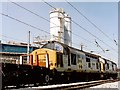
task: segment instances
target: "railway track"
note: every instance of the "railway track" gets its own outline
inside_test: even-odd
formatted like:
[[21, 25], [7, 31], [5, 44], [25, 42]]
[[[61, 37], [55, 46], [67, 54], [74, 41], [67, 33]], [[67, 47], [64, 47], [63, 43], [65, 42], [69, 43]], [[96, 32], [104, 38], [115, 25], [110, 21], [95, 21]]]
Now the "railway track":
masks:
[[[43, 86], [35, 87], [31, 87], [23, 88], [17, 89], [20, 90], [22, 89], [27, 90], [50, 90], [48, 89], [55, 90], [68, 90], [79, 89], [83, 89], [95, 86], [107, 83], [110, 83], [120, 81], [120, 79], [110, 80], [111, 79], [107, 80], [101, 80], [97, 81], [85, 82], [74, 83], [66, 84], [61, 84], [57, 85], [59, 84], [55, 85]], [[16, 89], [15, 88], [15, 90], [16, 90]]]

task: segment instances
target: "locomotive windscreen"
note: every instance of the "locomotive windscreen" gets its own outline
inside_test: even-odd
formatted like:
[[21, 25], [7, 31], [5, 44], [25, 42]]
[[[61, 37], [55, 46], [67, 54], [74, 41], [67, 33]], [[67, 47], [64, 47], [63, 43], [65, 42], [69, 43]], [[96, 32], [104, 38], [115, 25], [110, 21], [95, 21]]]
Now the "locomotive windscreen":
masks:
[[55, 42], [51, 42], [46, 44], [41, 48], [46, 48], [58, 51], [59, 52], [63, 52], [63, 46], [59, 43]]

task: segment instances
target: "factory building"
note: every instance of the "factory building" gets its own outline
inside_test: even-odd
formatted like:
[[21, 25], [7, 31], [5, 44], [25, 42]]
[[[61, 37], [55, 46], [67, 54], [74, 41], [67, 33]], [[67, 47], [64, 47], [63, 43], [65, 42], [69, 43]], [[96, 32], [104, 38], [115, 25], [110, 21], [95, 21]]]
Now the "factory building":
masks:
[[[22, 43], [20, 44], [6, 44], [0, 43], [0, 62], [14, 63], [16, 63], [17, 60], [19, 63], [20, 55], [27, 54], [27, 44]], [[30, 52], [31, 52], [36, 49], [37, 49], [37, 47], [31, 46], [30, 47]]]
[[55, 40], [53, 41], [58, 41], [62, 43], [66, 44], [70, 46], [72, 45], [72, 37], [71, 22], [71, 17], [61, 8], [57, 8], [50, 11], [50, 36], [51, 34], [50, 40], [52, 41]]

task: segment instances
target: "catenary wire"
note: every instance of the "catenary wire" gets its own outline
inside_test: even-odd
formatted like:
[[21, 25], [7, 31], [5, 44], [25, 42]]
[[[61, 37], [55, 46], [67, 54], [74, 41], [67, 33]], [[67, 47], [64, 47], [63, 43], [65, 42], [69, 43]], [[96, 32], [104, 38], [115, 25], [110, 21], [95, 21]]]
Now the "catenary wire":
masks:
[[106, 33], [105, 33], [96, 25], [89, 19], [81, 12], [73, 5], [69, 2], [66, 0], [65, 1], [73, 8], [81, 15], [90, 23], [98, 30], [104, 35], [111, 40], [114, 41], [115, 44], [117, 45], [115, 40], [110, 38]]
[[9, 37], [5, 35], [0, 35], [0, 36], [10, 39], [20, 41], [25, 42], [25, 41], [18, 39], [11, 37]]
[[[8, 15], [1, 13], [0, 14], [2, 15], [12, 19], [16, 21], [26, 25], [33, 28], [41, 31], [49, 34], [51, 33], [45, 31], [42, 29], [41, 29], [29, 24], [17, 19]], [[72, 42], [74, 44], [78, 46], [81, 46], [77, 44]], [[64, 39], [64, 38], [63, 37], [63, 39]]]
[[[50, 23], [55, 24], [53, 25], [58, 25], [54, 23], [49, 21], [49, 20], [41, 16], [30, 10], [16, 3], [11, 1], [12, 3], [25, 10], [39, 17], [40, 18], [44, 19], [45, 20]], [[89, 42], [95, 45], [96, 45], [96, 44], [80, 36], [72, 32], [72, 34], [83, 39], [84, 40]], [[52, 5], [49, 4], [49, 6], [53, 7], [52, 6]], [[43, 1], [44, 1], [45, 0], [43, 0]], [[47, 2], [47, 4], [48, 4], [48, 3]], [[54, 7], [54, 9], [55, 9], [55, 8]]]
[[[50, 33], [42, 29], [36, 27], [27, 23], [17, 19], [11, 16], [1, 13], [0, 14], [2, 15], [12, 19], [23, 24], [33, 28], [46, 33], [49, 34], [50, 34]], [[72, 43], [78, 46], [78, 44], [71, 41]], [[67, 41], [69, 40], [63, 38], [62, 36], [61, 39], [63, 39]], [[53, 36], [56, 37], [58, 36]]]
[[[90, 32], [86, 29], [84, 28], [73, 20], [71, 19], [72, 22], [78, 26], [91, 35], [103, 43], [107, 46], [108, 46], [114, 51], [117, 53], [118, 53], [115, 49], [106, 43], [102, 40], [100, 39], [96, 36]], [[52, 6], [53, 9], [53, 7], [56, 8], [54, 6], [50, 5], [49, 4], [50, 8]], [[44, 0], [43, 0], [44, 2], [46, 1]], [[47, 5], [48, 5], [48, 4], [47, 3]]]
[[[76, 36], [78, 36], [77, 33]], [[49, 6], [50, 6], [50, 5], [49, 4]], [[35, 13], [34, 12], [34, 14], [35, 14]], [[44, 17], [44, 19], [45, 19], [45, 18]], [[46, 20], [47, 20], [47, 19], [46, 18]], [[48, 21], [49, 21], [49, 20], [48, 19]]]

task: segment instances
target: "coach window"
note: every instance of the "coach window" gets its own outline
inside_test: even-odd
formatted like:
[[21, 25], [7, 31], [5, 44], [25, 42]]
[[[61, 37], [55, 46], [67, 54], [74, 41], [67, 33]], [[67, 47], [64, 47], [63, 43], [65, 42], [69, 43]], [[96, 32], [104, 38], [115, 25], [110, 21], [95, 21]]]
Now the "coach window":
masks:
[[76, 65], [76, 54], [71, 53], [71, 64]]
[[57, 53], [57, 67], [63, 67], [63, 62], [62, 53]]
[[114, 65], [112, 63], [112, 69], [114, 72]]
[[109, 64], [107, 62], [107, 69], [109, 69]]
[[99, 69], [98, 63], [96, 63], [96, 68]]
[[87, 58], [86, 56], [86, 62], [90, 62], [90, 58]]
[[91, 67], [90, 58], [87, 58], [86, 56], [86, 62], [88, 62], [88, 67], [90, 68]]

